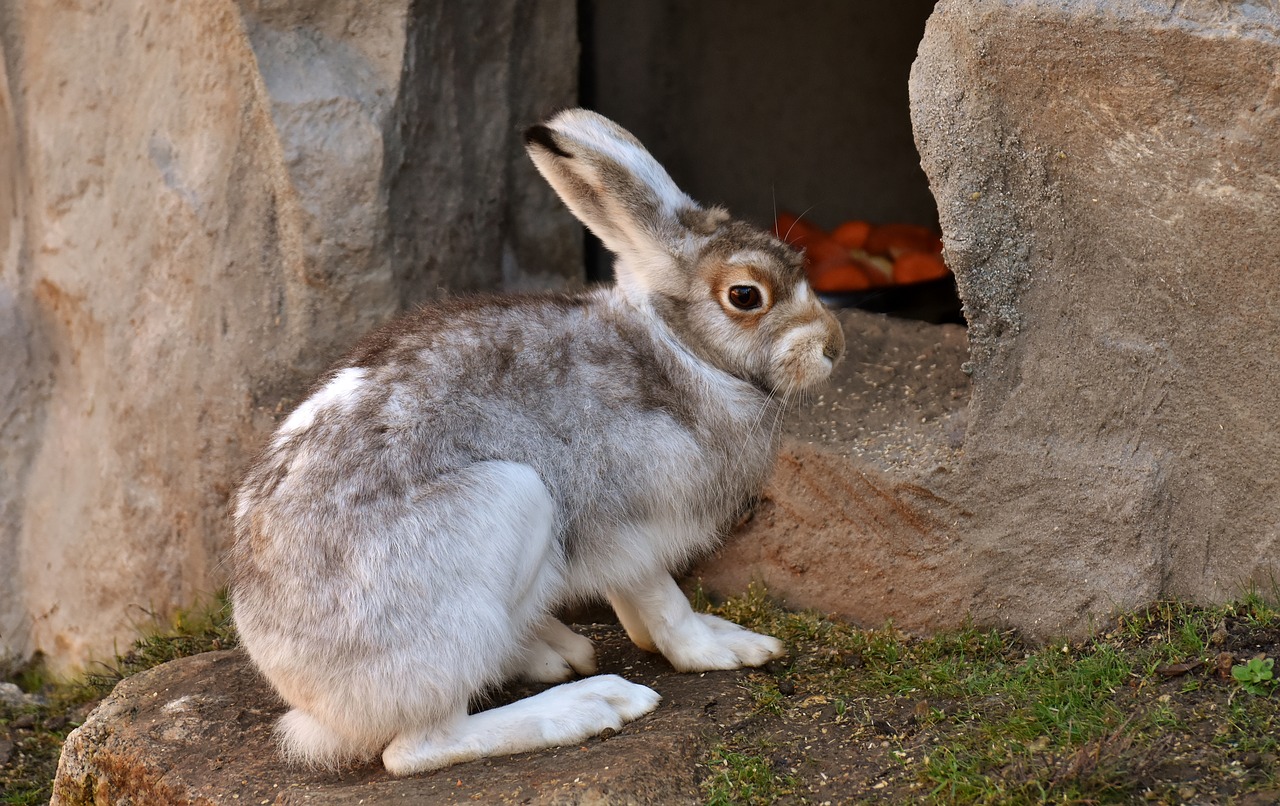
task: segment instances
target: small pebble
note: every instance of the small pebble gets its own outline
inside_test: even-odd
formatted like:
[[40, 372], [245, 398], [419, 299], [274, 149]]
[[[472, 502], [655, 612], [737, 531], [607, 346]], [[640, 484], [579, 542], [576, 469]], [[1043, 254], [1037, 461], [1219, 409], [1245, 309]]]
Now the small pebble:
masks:
[[28, 702], [26, 696], [19, 686], [15, 684], [7, 682], [0, 682], [0, 703], [16, 708], [24, 705]]
[[1234, 662], [1234, 656], [1229, 652], [1222, 652], [1216, 657], [1215, 664], [1219, 676], [1223, 679], [1229, 679]]
[[20, 730], [28, 730], [34, 727], [36, 722], [35, 716], [31, 714], [22, 714], [10, 722], [10, 727]]

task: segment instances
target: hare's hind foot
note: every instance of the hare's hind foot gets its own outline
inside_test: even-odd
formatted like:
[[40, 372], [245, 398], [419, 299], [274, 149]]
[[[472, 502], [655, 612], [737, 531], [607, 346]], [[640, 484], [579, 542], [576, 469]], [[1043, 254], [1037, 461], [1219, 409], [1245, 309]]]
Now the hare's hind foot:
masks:
[[532, 751], [579, 742], [610, 728], [615, 729], [653, 710], [661, 697], [646, 686], [631, 683], [615, 675], [602, 675], [560, 685], [536, 695], [508, 705], [475, 714], [456, 717], [449, 725], [431, 730], [406, 732], [395, 738], [382, 754], [384, 767], [395, 776], [437, 769], [472, 759]]

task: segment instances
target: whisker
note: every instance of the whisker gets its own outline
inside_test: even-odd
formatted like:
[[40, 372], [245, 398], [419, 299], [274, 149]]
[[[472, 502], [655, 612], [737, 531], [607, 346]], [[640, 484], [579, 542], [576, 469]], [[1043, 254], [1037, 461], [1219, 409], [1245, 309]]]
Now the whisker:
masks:
[[[755, 418], [748, 430], [748, 434], [754, 434], [760, 426], [776, 395], [776, 390], [770, 389]], [[735, 464], [740, 465], [746, 449], [749, 440], [742, 442]], [[772, 440], [772, 432], [770, 431], [769, 436]]]
[[775, 236], [778, 236], [777, 227], [777, 213], [776, 190], [776, 183], [771, 183], [771, 196], [773, 216], [774, 230]]
[[[782, 240], [787, 241], [789, 236], [795, 225], [799, 223], [807, 213], [814, 209], [814, 205], [810, 205], [806, 210], [796, 217], [796, 221], [789, 228], [787, 234], [780, 237]], [[775, 231], [776, 229], [776, 213], [775, 215]]]
[[774, 420], [769, 430], [769, 436], [771, 441], [775, 438], [783, 422], [786, 411], [789, 404], [791, 395], [795, 389], [794, 381], [789, 381], [786, 388], [783, 392], [781, 404], [778, 406], [774, 416]]

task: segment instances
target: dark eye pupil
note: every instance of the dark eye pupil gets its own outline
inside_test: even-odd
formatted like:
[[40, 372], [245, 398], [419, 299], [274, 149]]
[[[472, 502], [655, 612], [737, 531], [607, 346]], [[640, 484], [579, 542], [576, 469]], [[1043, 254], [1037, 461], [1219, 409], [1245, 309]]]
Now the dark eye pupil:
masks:
[[737, 309], [747, 310], [756, 308], [761, 305], [761, 295], [759, 289], [754, 286], [739, 285], [729, 288], [729, 300]]

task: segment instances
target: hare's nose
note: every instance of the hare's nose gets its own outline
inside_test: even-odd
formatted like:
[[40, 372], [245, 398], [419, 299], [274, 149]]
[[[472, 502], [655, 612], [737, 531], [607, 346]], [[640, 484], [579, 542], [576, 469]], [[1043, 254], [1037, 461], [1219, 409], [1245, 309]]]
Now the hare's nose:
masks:
[[828, 340], [823, 347], [822, 353], [824, 357], [834, 362], [843, 354], [843, 344], [835, 340]]

